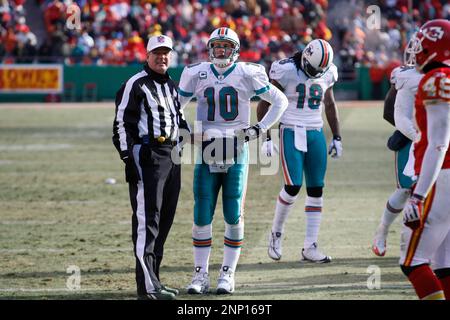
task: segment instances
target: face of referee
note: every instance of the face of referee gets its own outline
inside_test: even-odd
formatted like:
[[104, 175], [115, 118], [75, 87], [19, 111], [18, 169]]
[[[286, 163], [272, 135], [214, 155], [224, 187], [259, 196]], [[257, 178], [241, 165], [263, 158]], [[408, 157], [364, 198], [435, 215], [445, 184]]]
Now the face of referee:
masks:
[[154, 71], [160, 74], [165, 74], [170, 64], [171, 60], [171, 48], [161, 47], [155, 49], [147, 54], [147, 62], [150, 68]]

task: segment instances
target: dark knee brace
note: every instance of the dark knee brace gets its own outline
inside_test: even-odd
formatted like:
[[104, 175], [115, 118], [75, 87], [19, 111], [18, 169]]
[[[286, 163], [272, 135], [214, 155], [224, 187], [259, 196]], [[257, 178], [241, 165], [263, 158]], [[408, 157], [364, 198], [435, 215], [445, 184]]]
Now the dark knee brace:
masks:
[[441, 268], [443, 269], [438, 269], [434, 270], [434, 272], [439, 279], [442, 279], [450, 276], [450, 268]]
[[406, 277], [410, 277], [409, 276], [413, 271], [419, 267], [423, 266], [428, 264], [421, 264], [419, 265], [413, 266], [407, 267], [409, 266], [400, 265], [400, 267], [403, 273]]
[[299, 192], [301, 188], [301, 184], [300, 186], [294, 185], [286, 185], [285, 184], [284, 189], [290, 196], [296, 196]]
[[306, 190], [307, 190], [307, 194], [309, 197], [313, 197], [317, 198], [322, 197], [323, 191], [323, 187], [307, 187]]

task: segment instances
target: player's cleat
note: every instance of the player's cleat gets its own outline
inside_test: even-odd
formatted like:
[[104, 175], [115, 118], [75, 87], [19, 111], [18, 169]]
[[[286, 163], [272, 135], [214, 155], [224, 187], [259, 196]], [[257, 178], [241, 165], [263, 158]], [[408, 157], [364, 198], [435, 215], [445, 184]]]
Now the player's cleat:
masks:
[[308, 249], [303, 248], [301, 253], [302, 257], [301, 261], [305, 261], [317, 263], [327, 263], [331, 262], [332, 258], [329, 256], [327, 256], [320, 252], [318, 249], [317, 243], [313, 243]]
[[161, 290], [163, 290], [171, 293], [175, 295], [179, 295], [179, 290], [174, 288], [169, 287], [164, 285], [161, 285]]
[[377, 229], [373, 242], [372, 249], [373, 253], [378, 256], [384, 256], [386, 252], [386, 243], [388, 231], [387, 228], [380, 224], [378, 228]]
[[176, 298], [174, 294], [170, 292], [163, 290], [158, 290], [160, 291], [145, 294], [143, 295], [138, 295], [137, 301], [138, 300], [176, 300]]
[[269, 236], [268, 253], [269, 257], [274, 260], [280, 260], [282, 255], [282, 234], [279, 232], [273, 233], [275, 232], [270, 232]]
[[189, 294], [204, 294], [208, 292], [209, 288], [209, 276], [207, 272], [201, 272], [201, 268], [197, 267], [194, 273], [191, 283], [187, 288], [188, 295]]
[[224, 294], [230, 294], [234, 292], [235, 283], [234, 278], [234, 271], [230, 270], [228, 266], [223, 266], [220, 273], [218, 280], [217, 291], [216, 293], [219, 295]]

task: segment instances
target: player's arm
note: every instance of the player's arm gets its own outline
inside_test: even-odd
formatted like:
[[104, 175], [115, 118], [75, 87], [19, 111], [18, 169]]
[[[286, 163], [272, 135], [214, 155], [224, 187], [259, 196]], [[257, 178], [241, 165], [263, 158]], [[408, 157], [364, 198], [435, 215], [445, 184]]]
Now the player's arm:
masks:
[[[271, 104], [270, 103], [266, 101], [261, 99], [258, 104], [257, 107], [257, 120], [260, 121], [262, 120], [268, 111]], [[284, 91], [284, 88], [276, 80], [272, 79], [269, 81], [276, 87], [282, 91]], [[269, 129], [266, 133], [267, 137], [267, 141], [271, 139], [270, 131]]]
[[284, 112], [288, 106], [288, 99], [280, 89], [275, 85], [271, 84], [269, 90], [261, 94], [260, 95], [261, 99], [267, 102], [270, 106], [263, 116], [262, 119], [258, 119], [258, 124], [264, 133], [271, 128], [281, 117]]
[[334, 96], [333, 87], [330, 87], [325, 93], [324, 103], [325, 107], [325, 111], [326, 117], [332, 133], [334, 138], [335, 137], [341, 137], [340, 130], [338, 111], [336, 103]]
[[[260, 100], [257, 106], [257, 120], [260, 121], [263, 119], [269, 109], [269, 108], [271, 104], [268, 102], [264, 100]], [[275, 80], [271, 79], [270, 82], [276, 87], [282, 91], [284, 91], [284, 88]]]
[[332, 158], [339, 159], [342, 155], [343, 149], [341, 140], [339, 119], [338, 115], [338, 111], [334, 96], [333, 87], [330, 87], [325, 93], [324, 103], [325, 107], [325, 114], [333, 136], [329, 146], [328, 153]]
[[185, 67], [181, 75], [179, 84], [178, 88], [180, 105], [180, 108], [182, 111], [191, 100], [194, 96], [194, 91], [196, 83], [194, 82], [196, 82], [192, 74], [192, 69], [195, 68], [191, 65]]
[[388, 122], [394, 126], [395, 126], [394, 108], [397, 94], [397, 91], [394, 84], [392, 84], [386, 96], [384, 101], [383, 118], [384, 119]]
[[425, 104], [427, 119], [427, 133], [428, 145], [424, 155], [421, 170], [414, 193], [422, 197], [426, 197], [432, 186], [435, 182], [443, 164], [450, 140], [450, 101], [442, 101]]
[[400, 89], [396, 96], [394, 110], [394, 115], [395, 125], [398, 130], [409, 139], [414, 142], [417, 136], [417, 131], [414, 124], [412, 117], [412, 109], [414, 104], [414, 100], [408, 99], [409, 94], [402, 94], [402, 90], [408, 90], [406, 89]]

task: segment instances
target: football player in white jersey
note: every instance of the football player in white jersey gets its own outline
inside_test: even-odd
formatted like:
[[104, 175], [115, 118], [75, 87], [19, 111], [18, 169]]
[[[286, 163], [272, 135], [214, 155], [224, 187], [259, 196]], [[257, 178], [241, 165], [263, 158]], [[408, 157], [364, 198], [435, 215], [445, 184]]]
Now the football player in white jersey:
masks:
[[[232, 29], [221, 27], [212, 32], [207, 45], [211, 62], [204, 62], [187, 66], [183, 71], [179, 84], [180, 100], [182, 107], [195, 96], [197, 100], [197, 120], [201, 125], [201, 132], [195, 134], [203, 136], [201, 163], [195, 164], [194, 181], [194, 221], [192, 230], [194, 261], [194, 275], [191, 283], [187, 289], [190, 294], [206, 293], [209, 289], [209, 260], [212, 238], [212, 222], [219, 191], [222, 187], [223, 210], [225, 222], [224, 255], [217, 286], [217, 294], [228, 294], [233, 292], [235, 288], [234, 276], [244, 237], [244, 228], [243, 213], [248, 171], [248, 145], [242, 141], [254, 140], [277, 122], [287, 107], [288, 101], [281, 91], [271, 84], [262, 65], [237, 61], [240, 43], [238, 36]], [[264, 118], [255, 125], [250, 127], [250, 100], [255, 94], [271, 102], [273, 106]], [[243, 138], [241, 143], [237, 137]]]
[[391, 87], [387, 95], [385, 102], [384, 118], [398, 129], [389, 139], [388, 144], [389, 149], [395, 152], [395, 161], [397, 184], [397, 188], [390, 196], [387, 203], [373, 241], [372, 250], [376, 256], [384, 256], [386, 251], [386, 244], [389, 228], [395, 219], [403, 209], [410, 195], [411, 189], [413, 182], [412, 174], [406, 176], [404, 172], [407, 164], [411, 171], [414, 158], [411, 147], [417, 136], [417, 131], [413, 119], [414, 101], [418, 86], [423, 74], [419, 73], [415, 68], [414, 54], [412, 51], [412, 47], [415, 37], [413, 34], [405, 50], [404, 57], [404, 65], [394, 69], [391, 74]]
[[[302, 52], [298, 52], [291, 58], [273, 62], [270, 72], [271, 82], [282, 90], [288, 98], [289, 102], [288, 108], [280, 120], [280, 150], [282, 167], [284, 179], [284, 185], [278, 196], [272, 227], [269, 235], [268, 256], [275, 260], [280, 260], [282, 255], [282, 243], [285, 222], [294, 204], [303, 183], [303, 174], [305, 178], [307, 196], [305, 201], [306, 231], [303, 247], [301, 254], [301, 260], [319, 263], [327, 263], [331, 261], [331, 257], [320, 252], [317, 243], [321, 220], [323, 201], [322, 195], [327, 162], [327, 149], [323, 126], [322, 112], [325, 108], [325, 113], [333, 135], [328, 152], [334, 159], [342, 156], [342, 147], [337, 107], [334, 99], [333, 86], [338, 77], [336, 66], [332, 63], [333, 59], [333, 51], [329, 43], [321, 39], [317, 39], [310, 42]], [[258, 117], [263, 117], [270, 103], [261, 101], [258, 106]], [[272, 141], [266, 141], [262, 148], [271, 149]]]

